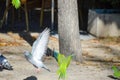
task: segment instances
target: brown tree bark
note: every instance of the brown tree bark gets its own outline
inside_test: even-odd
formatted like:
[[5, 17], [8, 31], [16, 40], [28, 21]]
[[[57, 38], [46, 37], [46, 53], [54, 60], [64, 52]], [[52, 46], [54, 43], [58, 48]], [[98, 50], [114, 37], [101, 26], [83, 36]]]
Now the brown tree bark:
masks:
[[73, 54], [75, 54], [75, 59], [80, 62], [82, 62], [82, 51], [80, 41], [79, 29], [78, 16], [77, 0], [58, 0], [58, 27], [59, 39], [59, 43], [60, 53], [62, 53], [68, 56], [68, 55]]

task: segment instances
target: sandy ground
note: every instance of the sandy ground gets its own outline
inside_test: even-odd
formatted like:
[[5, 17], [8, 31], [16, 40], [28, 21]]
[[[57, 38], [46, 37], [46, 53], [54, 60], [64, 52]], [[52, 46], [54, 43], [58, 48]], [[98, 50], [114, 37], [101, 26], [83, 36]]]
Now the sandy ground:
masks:
[[[101, 40], [97, 40], [93, 39], [95, 40], [83, 40], [81, 41], [82, 47], [83, 52], [84, 62], [79, 64], [74, 61], [72, 61], [67, 71], [67, 76], [66, 80], [115, 80], [107, 76], [112, 75], [113, 75], [113, 70], [112, 72], [111, 67], [114, 65], [119, 66], [120, 58], [119, 53], [120, 55], [120, 44], [117, 44], [113, 42], [109, 42], [105, 43], [100, 41]], [[31, 47], [29, 43], [28, 42], [24, 40], [26, 35], [20, 36], [19, 34], [15, 33], [14, 34], [10, 32], [8, 33], [0, 33], [0, 52], [4, 54], [3, 55], [7, 57], [8, 61], [10, 62], [14, 69], [12, 71], [6, 70], [1, 71], [0, 74], [0, 80], [58, 80], [58, 76], [56, 73], [58, 67], [57, 63], [54, 58], [50, 57], [45, 57], [44, 64], [52, 71], [50, 72], [49, 72], [43, 69], [41, 69], [41, 72], [37, 73], [36, 72], [34, 67], [29, 63], [25, 60], [23, 53], [26, 50], [31, 51]], [[50, 40], [48, 46], [51, 49], [55, 48], [57, 51], [59, 48], [58, 39], [53, 37], [50, 37]], [[37, 37], [38, 33], [34, 33], [30, 34], [34, 40], [35, 37]]]

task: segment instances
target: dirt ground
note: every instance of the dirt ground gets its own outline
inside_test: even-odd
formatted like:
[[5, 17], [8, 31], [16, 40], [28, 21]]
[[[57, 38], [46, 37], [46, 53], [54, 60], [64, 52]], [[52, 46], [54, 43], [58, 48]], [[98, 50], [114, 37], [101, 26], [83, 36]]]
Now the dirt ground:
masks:
[[[67, 79], [65, 80], [115, 80], [107, 76], [112, 75], [113, 75], [113, 72], [111, 68], [114, 65], [119, 66], [120, 64], [120, 39], [115, 39], [109, 38], [111, 39], [97, 39], [85, 40], [81, 40], [82, 48], [83, 52], [84, 62], [79, 64], [74, 61], [72, 61], [67, 71]], [[21, 34], [9, 32], [7, 33], [0, 33], [0, 51], [3, 55], [7, 57], [8, 61], [10, 62], [13, 67], [13, 69], [12, 71], [6, 70], [0, 71], [0, 80], [58, 80], [58, 76], [56, 73], [56, 72], [58, 68], [57, 63], [54, 58], [50, 57], [45, 57], [44, 64], [52, 71], [50, 72], [46, 71], [46, 70], [43, 69], [42, 68], [40, 73], [36, 73], [35, 68], [29, 63], [25, 60], [23, 53], [25, 50], [31, 51], [31, 48], [30, 44], [32, 43], [32, 40], [36, 40], [35, 39], [38, 35], [38, 33], [22, 34]], [[59, 48], [58, 39], [54, 37], [50, 37], [50, 40], [48, 46], [51, 49], [56, 48], [54, 49], [59, 50]], [[31, 38], [30, 36], [31, 34]]]

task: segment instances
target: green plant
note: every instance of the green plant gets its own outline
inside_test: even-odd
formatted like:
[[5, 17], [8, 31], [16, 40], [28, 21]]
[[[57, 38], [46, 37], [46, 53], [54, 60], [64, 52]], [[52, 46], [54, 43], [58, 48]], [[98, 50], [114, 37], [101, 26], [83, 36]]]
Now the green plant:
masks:
[[21, 5], [20, 0], [12, 0], [12, 5], [15, 6], [15, 7], [17, 10], [20, 6]]

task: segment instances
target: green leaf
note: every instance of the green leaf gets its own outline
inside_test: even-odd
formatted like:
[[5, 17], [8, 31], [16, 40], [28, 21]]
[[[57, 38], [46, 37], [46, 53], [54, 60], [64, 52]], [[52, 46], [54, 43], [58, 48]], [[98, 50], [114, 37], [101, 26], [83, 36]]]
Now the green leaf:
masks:
[[12, 0], [13, 7], [14, 5], [17, 10], [20, 6], [21, 5], [20, 0]]

